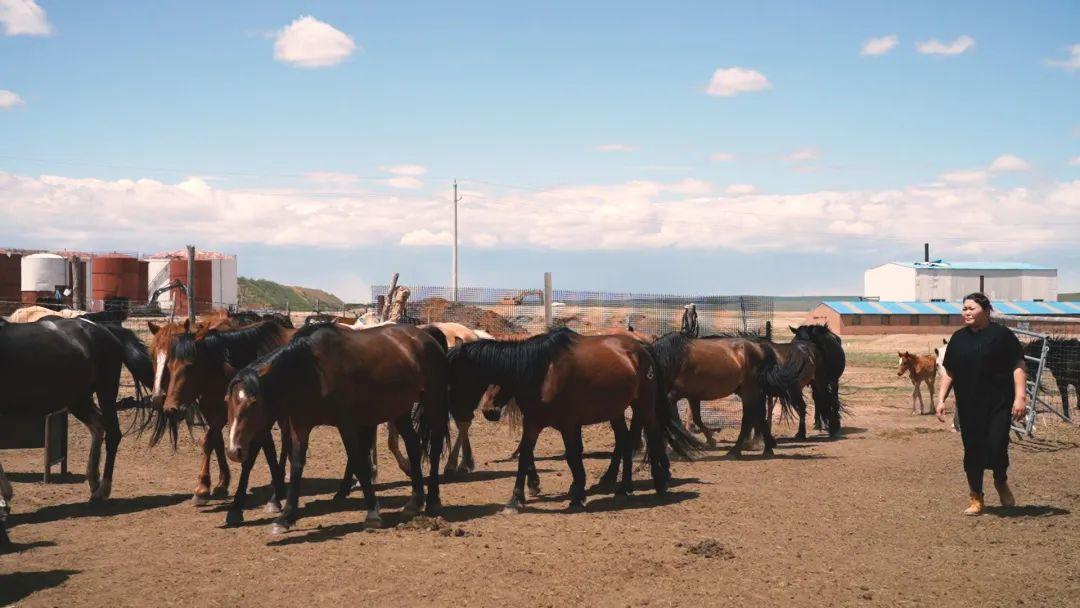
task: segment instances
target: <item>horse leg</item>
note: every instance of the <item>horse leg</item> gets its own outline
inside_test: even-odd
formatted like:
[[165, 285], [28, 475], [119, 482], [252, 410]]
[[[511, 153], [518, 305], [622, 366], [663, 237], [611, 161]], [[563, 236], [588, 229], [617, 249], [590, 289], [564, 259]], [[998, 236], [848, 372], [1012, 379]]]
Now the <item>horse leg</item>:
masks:
[[469, 423], [461, 422], [457, 422], [458, 433], [453, 442], [444, 471], [444, 476], [450, 478], [457, 472], [460, 452], [461, 452]]
[[[110, 496], [117, 451], [122, 437], [116, 406], [116, 395], [118, 388], [110, 387], [97, 392], [97, 395], [105, 431], [105, 442], [106, 454], [102, 482], [95, 494], [91, 496], [91, 500], [107, 500]], [[116, 376], [118, 385], [119, 371]]]
[[300, 489], [310, 435], [310, 429], [298, 429], [294, 427], [291, 431], [292, 435], [292, 452], [290, 456], [290, 476], [285, 507], [280, 515], [276, 518], [271, 530], [271, 534], [280, 534], [288, 531], [296, 521], [298, 517], [298, 506]]
[[913, 378], [912, 381], [913, 387], [912, 400], [913, 414], [916, 415], [921, 414], [920, 406], [918, 402], [921, 401], [921, 394], [920, 394], [918, 382]]
[[[399, 441], [399, 433], [402, 429], [393, 425], [388, 425], [388, 447], [394, 456], [401, 471], [407, 476], [411, 477], [410, 470], [411, 462], [411, 458], [407, 458], [402, 452]], [[410, 420], [410, 429], [411, 427], [411, 418]]]
[[633, 491], [633, 483], [632, 479], [634, 447], [634, 439], [642, 436], [642, 426], [638, 416], [633, 416], [631, 422], [629, 430], [626, 430], [623, 437], [621, 460], [622, 466], [622, 480], [616, 491], [616, 496], [630, 495]]
[[[371, 463], [368, 458], [359, 458], [358, 465], [357, 477], [363, 492], [366, 510], [365, 521], [365, 527], [378, 528], [383, 526], [376, 494], [374, 490]], [[371, 445], [375, 444], [377, 439], [377, 426], [371, 427], [362, 427], [357, 430], [358, 452], [362, 455], [368, 453]]]
[[5, 474], [0, 464], [0, 547], [10, 543], [5, 526], [8, 515], [10, 512], [10, 506], [13, 496], [13, 489]]
[[[243, 510], [246, 500], [250, 473], [259, 452], [259, 449], [252, 449], [246, 455], [241, 465], [241, 469], [235, 494], [227, 512], [226, 519], [226, 526], [239, 526], [244, 520]], [[268, 432], [265, 441], [272, 441]]]
[[751, 427], [751, 419], [752, 415], [751, 408], [748, 403], [751, 399], [746, 396], [741, 396], [742, 406], [742, 415], [740, 427], [740, 432], [735, 442], [726, 455], [733, 457], [739, 457]]
[[[808, 408], [802, 389], [792, 389], [790, 397], [799, 418], [799, 427], [794, 439], [806, 439], [805, 415]], [[815, 411], [821, 407], [815, 400]], [[771, 421], [769, 427], [771, 434]]]
[[519, 513], [524, 510], [525, 498], [524, 486], [527, 474], [533, 465], [533, 452], [539, 433], [541, 429], [533, 424], [527, 419], [523, 426], [523, 433], [518, 448], [518, 465], [513, 494], [503, 510], [503, 513]]
[[[532, 459], [526, 474], [526, 482], [528, 494], [534, 497], [540, 495], [541, 491], [540, 479], [535, 464], [535, 459]], [[515, 454], [520, 455], [521, 446], [521, 442], [519, 442], [518, 446], [515, 450]], [[522, 442], [524, 439], [524, 432], [523, 434]]]
[[771, 427], [766, 418], [766, 400], [762, 396], [756, 409], [756, 414], [755, 419], [756, 428], [763, 441], [764, 446], [762, 455], [769, 456], [773, 455], [776, 441], [771, 431]]
[[[436, 516], [441, 512], [442, 508], [440, 493], [439, 466], [445, 437], [448, 431], [448, 417], [444, 408], [440, 413], [438, 406], [443, 404], [427, 403], [425, 409], [428, 418], [427, 424], [430, 431], [429, 442], [429, 456], [430, 467], [425, 505], [425, 514], [429, 516]], [[419, 472], [418, 476], [422, 479], [421, 463], [418, 458], [415, 469]]]
[[271, 476], [271, 480], [272, 494], [264, 509], [268, 513], [277, 514], [281, 512], [281, 501], [285, 496], [284, 472], [278, 465], [276, 450], [272, 435], [268, 430], [264, 436], [263, 447], [263, 451]]
[[708, 447], [712, 448], [716, 447], [716, 442], [713, 436], [713, 431], [706, 426], [702, 420], [701, 415], [701, 401], [696, 399], [687, 399], [694, 423], [706, 437], [706, 443]]
[[70, 408], [70, 412], [87, 427], [91, 434], [90, 447], [87, 464], [86, 477], [91, 493], [91, 500], [93, 500], [100, 485], [100, 463], [101, 449], [105, 434], [105, 429], [100, 415], [88, 396], [86, 399], [76, 403]]
[[[341, 501], [347, 498], [351, 490], [354, 473], [358, 468], [358, 463], [354, 461], [355, 453], [356, 431], [351, 427], [338, 427], [339, 435], [343, 444], [346, 448], [347, 460], [337, 492], [333, 496], [332, 500], [337, 501]], [[367, 458], [373, 448], [369, 448], [362, 456]]]
[[565, 447], [565, 456], [573, 478], [569, 492], [570, 503], [568, 508], [569, 512], [583, 512], [585, 508], [585, 483], [586, 475], [583, 463], [583, 444], [580, 424], [560, 429]]
[[628, 432], [625, 421], [625, 416], [621, 414], [617, 417], [612, 419], [610, 423], [615, 439], [615, 446], [612, 453], [610, 463], [608, 468], [597, 483], [592, 487], [592, 491], [601, 492], [606, 492], [613, 488], [618, 480], [619, 466], [623, 458], [624, 442], [628, 440], [625, 436]]
[[[659, 495], [666, 494], [670, 481], [670, 463], [666, 450], [666, 443], [663, 436], [663, 431], [655, 419], [645, 430], [651, 472], [655, 492]], [[629, 483], [628, 476], [624, 469], [624, 484]]]
[[[403, 509], [403, 513], [409, 518], [419, 513], [423, 506], [424, 496], [421, 445], [420, 439], [412, 425], [411, 413], [406, 413], [393, 422], [404, 441], [410, 465], [408, 469], [411, 485], [411, 497]], [[438, 467], [438, 460], [434, 466]]]
[[935, 412], [934, 400], [935, 390], [935, 379], [932, 375], [927, 381], [929, 392], [929, 398], [931, 406], [930, 411], [931, 414]]
[[472, 473], [475, 469], [475, 464], [470, 437], [467, 431], [471, 425], [471, 420], [465, 424], [463, 455], [462, 467], [466, 473]]
[[201, 452], [201, 462], [195, 490], [193, 494], [192, 503], [196, 506], [202, 506], [206, 505], [210, 498], [210, 467], [211, 453], [214, 449], [212, 437], [215, 432], [215, 430], [220, 437], [222, 429], [216, 428], [216, 424], [210, 423], [200, 442]]

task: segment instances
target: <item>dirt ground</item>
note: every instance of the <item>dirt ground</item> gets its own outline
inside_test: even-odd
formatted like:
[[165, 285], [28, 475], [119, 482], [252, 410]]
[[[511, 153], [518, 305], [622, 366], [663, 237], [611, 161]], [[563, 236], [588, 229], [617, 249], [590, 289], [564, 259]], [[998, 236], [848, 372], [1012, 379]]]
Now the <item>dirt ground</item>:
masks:
[[[1, 457], [16, 490], [10, 532], [16, 547], [0, 556], [0, 603], [31, 606], [170, 605], [191, 606], [340, 605], [345, 601], [382, 606], [444, 605], [463, 606], [711, 606], [715, 605], [884, 606], [1080, 606], [1080, 428], [1047, 422], [1038, 429], [1038, 439], [1013, 443], [1011, 479], [1021, 507], [1000, 509], [988, 478], [990, 512], [980, 518], [961, 517], [966, 498], [959, 437], [931, 417], [910, 414], [910, 383], [895, 376], [896, 349], [927, 349], [940, 340], [931, 336], [854, 337], [845, 341], [851, 363], [841, 391], [853, 411], [842, 439], [782, 440], [774, 459], [724, 457], [735, 431], [721, 432], [721, 445], [695, 462], [674, 462], [674, 484], [668, 497], [655, 497], [646, 474], [640, 474], [637, 493], [626, 502], [594, 494], [584, 515], [563, 513], [570, 478], [556, 433], [546, 431], [538, 451], [544, 493], [520, 516], [499, 513], [511, 490], [514, 464], [504, 460], [516, 443], [505, 428], [483, 422], [474, 425], [478, 471], [469, 479], [443, 485], [444, 521], [398, 526], [408, 487], [383, 450], [380, 493], [386, 527], [368, 531], [358, 494], [340, 504], [330, 500], [345, 458], [335, 431], [321, 428], [313, 438], [299, 524], [285, 536], [270, 536], [270, 516], [262, 512], [268, 474], [261, 464], [252, 475], [256, 490], [241, 528], [223, 529], [222, 500], [200, 508], [190, 503], [197, 466], [196, 447], [185, 437], [178, 452], [145, 448], [146, 440], [128, 436], [121, 445], [112, 499], [102, 507], [85, 504], [89, 493], [81, 473], [58, 485], [40, 484], [40, 451], [4, 451]], [[597, 478], [611, 446], [610, 431], [596, 426], [585, 434], [590, 480]], [[72, 419], [71, 470], [81, 472], [86, 460], [87, 433]], [[776, 434], [788, 438], [794, 429], [780, 425]]]

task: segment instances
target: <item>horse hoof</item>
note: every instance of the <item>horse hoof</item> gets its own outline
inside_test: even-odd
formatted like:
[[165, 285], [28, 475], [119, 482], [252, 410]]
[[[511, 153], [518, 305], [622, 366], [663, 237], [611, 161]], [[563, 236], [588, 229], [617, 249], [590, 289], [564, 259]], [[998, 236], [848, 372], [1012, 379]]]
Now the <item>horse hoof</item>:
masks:
[[715, 448], [717, 445], [716, 440], [710, 437], [706, 439], [706, 446], [709, 448]]
[[273, 501], [269, 501], [264, 507], [264, 512], [270, 514], [280, 514], [282, 510], [281, 504]]
[[541, 490], [540, 485], [529, 485], [527, 488], [528, 495], [532, 497], [540, 496]]
[[405, 517], [410, 518], [414, 517], [420, 512], [421, 508], [421, 502], [417, 501], [411, 498], [404, 506], [402, 512]]
[[441, 514], [442, 508], [441, 500], [436, 499], [434, 500], [429, 500], [427, 503], [424, 511], [427, 516], [431, 517], [435, 517]]
[[345, 491], [337, 491], [332, 498], [332, 502], [341, 502], [347, 499], [349, 492]]
[[586, 507], [584, 501], [572, 501], [567, 508], [567, 513], [582, 513], [586, 512]]
[[216, 499], [223, 499], [227, 498], [229, 494], [227, 486], [218, 486], [211, 492], [210, 497]]
[[227, 512], [226, 520], [225, 522], [227, 527], [233, 527], [241, 525], [244, 521], [244, 517], [242, 511], [233, 511], [231, 510]]
[[192, 504], [197, 507], [205, 506], [209, 503], [210, 497], [206, 496], [194, 495], [192, 498]]
[[369, 513], [365, 518], [364, 524], [366, 528], [381, 528], [383, 524], [382, 518], [377, 514], [373, 514]]
[[283, 523], [279, 523], [275, 522], [271, 527], [271, 535], [279, 535], [287, 533], [291, 529], [291, 524]]
[[524, 505], [520, 502], [516, 501], [512, 501], [505, 506], [502, 510], [501, 513], [505, 515], [514, 515], [522, 513], [524, 509]]

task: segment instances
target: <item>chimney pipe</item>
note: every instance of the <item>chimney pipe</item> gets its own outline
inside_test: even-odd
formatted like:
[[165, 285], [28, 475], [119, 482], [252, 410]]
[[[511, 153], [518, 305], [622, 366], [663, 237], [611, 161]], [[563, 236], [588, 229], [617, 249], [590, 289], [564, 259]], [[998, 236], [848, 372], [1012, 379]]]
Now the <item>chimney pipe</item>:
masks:
[[929, 243], [924, 243], [924, 262], [930, 262]]

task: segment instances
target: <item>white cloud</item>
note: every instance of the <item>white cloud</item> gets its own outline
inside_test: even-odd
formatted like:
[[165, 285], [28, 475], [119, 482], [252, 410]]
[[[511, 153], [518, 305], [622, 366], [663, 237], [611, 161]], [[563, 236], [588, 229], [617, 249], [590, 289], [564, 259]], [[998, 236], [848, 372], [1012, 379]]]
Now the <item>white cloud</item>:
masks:
[[276, 60], [301, 68], [322, 68], [336, 65], [351, 55], [358, 48], [352, 38], [334, 27], [311, 16], [302, 16], [277, 33], [274, 49], [274, 56]]
[[918, 52], [924, 54], [953, 56], [966, 52], [975, 46], [975, 41], [971, 36], [963, 35], [948, 43], [942, 42], [936, 39], [932, 39], [927, 41], [917, 42], [916, 47]]
[[951, 184], [965, 185], [968, 184], [982, 184], [986, 182], [988, 178], [986, 171], [980, 170], [958, 170], [939, 175], [940, 179]]
[[815, 161], [820, 159], [822, 155], [820, 149], [813, 147], [806, 147], [795, 150], [787, 155], [785, 156], [785, 160], [796, 162], [802, 162]]
[[1068, 162], [1068, 166], [1080, 166], [1080, 156], [1079, 156], [1071, 158]]
[[38, 36], [46, 36], [52, 34], [52, 28], [47, 19], [45, 11], [33, 0], [0, 0], [0, 21], [4, 26], [4, 31], [7, 36], [25, 35]]
[[733, 162], [735, 158], [734, 154], [729, 153], [725, 152], [718, 152], [710, 155], [710, 160], [715, 163], [724, 163]]
[[1009, 172], [1028, 171], [1031, 167], [1029, 163], [1020, 157], [1010, 154], [1006, 154], [998, 157], [989, 165], [988, 170], [994, 172]]
[[718, 69], [714, 72], [707, 89], [707, 93], [712, 96], [731, 97], [740, 93], [760, 91], [771, 88], [771, 84], [763, 74], [755, 70], [737, 67]]
[[1063, 60], [1048, 60], [1046, 64], [1056, 67], [1060, 67], [1070, 72], [1080, 69], [1080, 43], [1065, 47], [1069, 57]]
[[[708, 182], [677, 180], [574, 185], [535, 191], [478, 190], [461, 209], [462, 242], [472, 247], [559, 250], [719, 249], [746, 252], [778, 250], [801, 252], [843, 251], [848, 255], [878, 255], [882, 243], [944, 242], [971, 254], [990, 251], [1003, 257], [1032, 250], [1069, 251], [1074, 245], [1073, 227], [1080, 223], [1080, 180], [1001, 189], [983, 180], [958, 184], [943, 183], [885, 190], [818, 191], [781, 195], [756, 193], [748, 185], [729, 186], [720, 193], [708, 193]], [[130, 249], [161, 248], [193, 241], [224, 248], [256, 243], [280, 246], [356, 247], [361, 246], [446, 246], [451, 232], [448, 193], [329, 193], [323, 190], [217, 187], [197, 177], [172, 184], [146, 179], [105, 180], [51, 176], [31, 177], [0, 172], [0, 200], [4, 200], [5, 222], [0, 223], [0, 242], [32, 242], [53, 247]], [[1054, 208], [1055, 222], [1044, 221], [1046, 208]]]
[[333, 172], [311, 172], [304, 174], [305, 179], [314, 183], [330, 186], [340, 186], [353, 184], [359, 181], [360, 177], [349, 173]]
[[421, 165], [415, 164], [398, 164], [400, 165], [382, 166], [379, 170], [399, 176], [418, 176], [423, 175], [427, 172], [427, 168]]
[[0, 109], [11, 109], [24, 104], [24, 100], [17, 94], [11, 91], [0, 89]]
[[729, 195], [740, 196], [756, 194], [758, 190], [753, 184], [732, 184], [724, 189], [724, 193]]
[[602, 152], [634, 152], [638, 150], [638, 146], [628, 144], [611, 143], [594, 146], [594, 150]]
[[860, 53], [865, 56], [877, 56], [887, 53], [897, 46], [899, 42], [898, 36], [894, 34], [881, 37], [868, 39], [863, 45]]
[[415, 190], [423, 188], [424, 182], [421, 180], [411, 176], [398, 176], [386, 180], [386, 183], [394, 188]]

